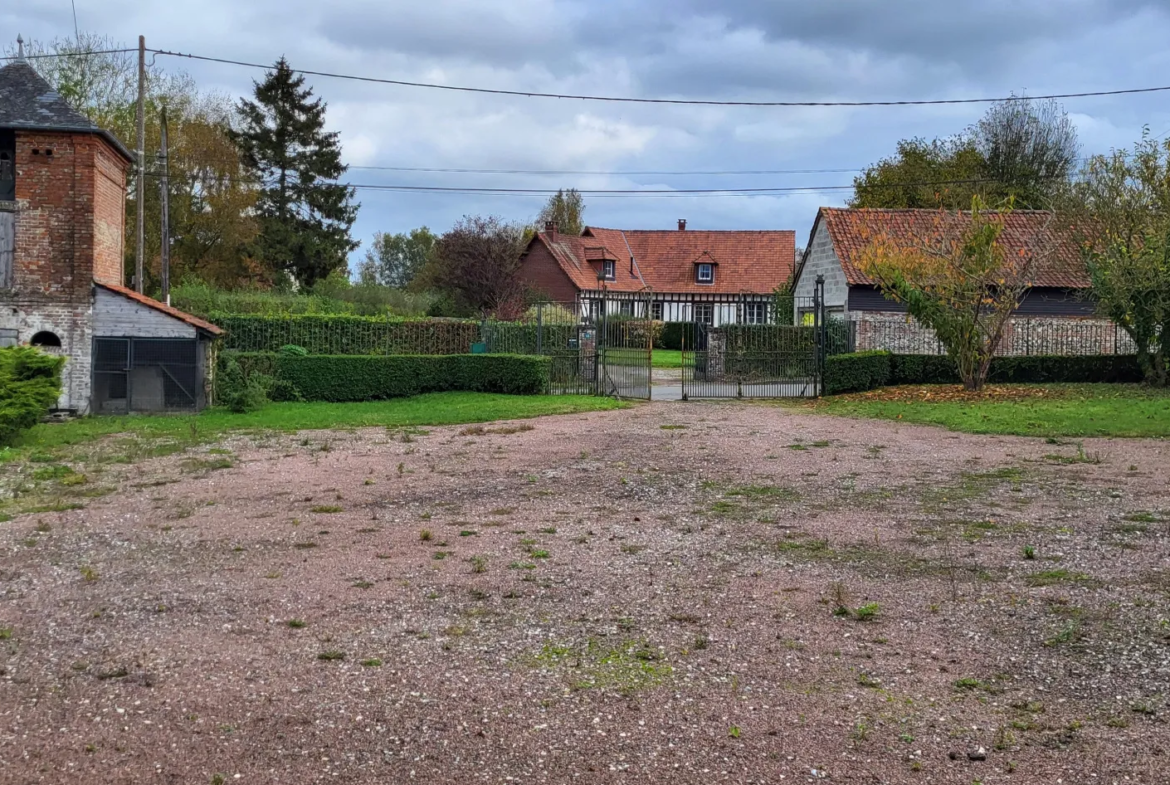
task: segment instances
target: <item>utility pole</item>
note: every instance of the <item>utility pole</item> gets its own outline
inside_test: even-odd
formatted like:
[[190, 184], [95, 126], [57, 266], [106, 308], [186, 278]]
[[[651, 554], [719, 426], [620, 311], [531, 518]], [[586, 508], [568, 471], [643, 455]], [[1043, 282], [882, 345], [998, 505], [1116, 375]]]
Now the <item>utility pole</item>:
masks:
[[137, 166], [136, 183], [136, 207], [137, 211], [135, 271], [135, 290], [141, 294], [144, 288], [144, 253], [145, 237], [144, 228], [145, 216], [144, 212], [145, 192], [145, 58], [145, 37], [140, 35], [138, 51], [138, 87], [136, 124], [137, 128], [136, 162]]
[[166, 108], [165, 103], [161, 109], [161, 149], [160, 153], [161, 173], [160, 189], [161, 201], [161, 280], [162, 300], [170, 306], [170, 237], [169, 214], [169, 159], [168, 136]]

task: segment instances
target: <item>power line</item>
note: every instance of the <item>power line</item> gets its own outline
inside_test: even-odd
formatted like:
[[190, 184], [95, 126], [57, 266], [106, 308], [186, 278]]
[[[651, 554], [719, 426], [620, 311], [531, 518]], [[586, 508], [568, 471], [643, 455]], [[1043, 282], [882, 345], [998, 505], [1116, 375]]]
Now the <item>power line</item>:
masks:
[[[975, 98], [869, 101], [726, 101], [691, 99], [645, 98], [536, 92], [429, 83], [302, 69], [290, 68], [291, 71], [305, 75], [398, 86], [507, 96], [626, 103], [681, 105], [759, 107], [859, 107], [976, 104], [993, 103], [1009, 100], [1041, 100], [1126, 95], [1170, 91], [1170, 86], [1062, 93], [1030, 96], [987, 97]], [[268, 70], [271, 65], [166, 50], [150, 49], [152, 53], [165, 56]]]

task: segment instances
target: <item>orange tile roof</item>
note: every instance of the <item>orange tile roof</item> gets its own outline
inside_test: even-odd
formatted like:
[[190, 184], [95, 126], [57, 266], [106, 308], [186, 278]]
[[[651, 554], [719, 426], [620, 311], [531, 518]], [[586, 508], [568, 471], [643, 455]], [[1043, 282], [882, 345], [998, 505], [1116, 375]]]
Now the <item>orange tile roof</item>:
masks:
[[[580, 237], [540, 232], [533, 240], [547, 245], [560, 266], [580, 290], [598, 289], [597, 272], [602, 258], [615, 260], [616, 279], [605, 283], [607, 290], [633, 292], [648, 288], [661, 293], [769, 293], [790, 279], [795, 263], [795, 232], [787, 230], [745, 231], [662, 230], [622, 230], [587, 227]], [[694, 265], [701, 262], [718, 264], [712, 284], [700, 284], [696, 281]], [[630, 256], [635, 262], [631, 269]]]
[[[946, 212], [928, 209], [826, 208], [820, 208], [817, 221], [824, 220], [836, 254], [850, 285], [874, 285], [874, 281], [855, 266], [859, 256], [868, 242], [866, 236], [875, 232], [885, 232], [894, 237], [922, 236], [937, 231], [940, 222], [970, 221], [970, 212]], [[1017, 210], [1004, 217], [1004, 230], [1001, 236], [1007, 253], [1014, 254], [1020, 251], [1037, 252], [1055, 242], [1055, 246], [1040, 261], [1032, 286], [1076, 289], [1087, 288], [1090, 282], [1084, 262], [1072, 238], [1051, 238], [1051, 212]]]
[[222, 335], [224, 331], [210, 322], [200, 319], [126, 287], [95, 281], [96, 285], [137, 302], [145, 306], [161, 312], [186, 323], [191, 326], [217, 336]]

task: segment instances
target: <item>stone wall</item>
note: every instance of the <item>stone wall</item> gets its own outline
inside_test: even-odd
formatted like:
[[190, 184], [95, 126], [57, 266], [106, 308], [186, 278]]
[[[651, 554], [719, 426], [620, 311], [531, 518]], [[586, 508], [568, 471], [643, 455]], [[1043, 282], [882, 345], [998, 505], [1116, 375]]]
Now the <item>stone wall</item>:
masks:
[[[1034, 355], [1085, 355], [1134, 353], [1135, 347], [1126, 333], [1110, 321], [1096, 318], [1050, 317], [1018, 317], [1011, 320], [1006, 329], [997, 354], [1003, 356]], [[851, 312], [848, 317], [852, 323], [856, 351], [880, 349], [902, 354], [946, 354], [933, 331], [922, 326], [906, 313], [884, 312]]]

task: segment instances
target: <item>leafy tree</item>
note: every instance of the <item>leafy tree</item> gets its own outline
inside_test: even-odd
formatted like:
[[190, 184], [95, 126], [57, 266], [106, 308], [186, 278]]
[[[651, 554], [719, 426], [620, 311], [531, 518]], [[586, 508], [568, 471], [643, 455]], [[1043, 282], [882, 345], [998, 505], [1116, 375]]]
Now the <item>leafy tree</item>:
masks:
[[983, 177], [992, 181], [995, 196], [1001, 199], [1012, 198], [1019, 207], [1038, 209], [1049, 207], [1053, 196], [1074, 171], [1079, 156], [1080, 148], [1075, 126], [1056, 100], [1032, 101], [1022, 98], [1012, 98], [993, 105], [972, 130], [972, 139], [983, 160]]
[[979, 123], [952, 137], [930, 141], [918, 138], [899, 141], [895, 155], [877, 162], [854, 179], [853, 207], [966, 209], [976, 195], [989, 204], [1012, 200], [1021, 208], [1045, 209], [1072, 175], [1079, 152], [1076, 130], [1061, 106], [1053, 100], [1037, 102], [1022, 98], [1013, 98], [993, 104]]
[[880, 224], [865, 227], [867, 243], [858, 260], [859, 268], [875, 281], [886, 297], [905, 303], [911, 316], [934, 332], [956, 364], [965, 389], [980, 391], [1011, 315], [1017, 309], [1042, 260], [1052, 252], [1047, 226], [1037, 232], [1028, 246], [1008, 254], [1000, 240], [1011, 205], [993, 212], [976, 196], [969, 213], [941, 210], [923, 218], [908, 231], [890, 231]]
[[440, 237], [433, 256], [419, 277], [419, 284], [439, 294], [442, 301], [450, 303], [457, 312], [491, 315], [507, 319], [515, 318], [524, 312], [526, 288], [519, 275], [520, 258], [524, 248], [524, 226], [506, 223], [497, 217], [465, 216], [459, 223]]
[[354, 189], [335, 181], [348, 170], [342, 163], [338, 133], [324, 131], [326, 104], [313, 96], [312, 89], [304, 86], [304, 77], [296, 75], [283, 57], [261, 82], [255, 83], [255, 100], [241, 99], [238, 106], [239, 130], [231, 132], [245, 165], [258, 181], [260, 190], [256, 208], [260, 227], [255, 246], [259, 257], [273, 270], [286, 273], [307, 287], [347, 264], [347, 254], [358, 246], [349, 233], [359, 206], [353, 203]]
[[539, 214], [537, 221], [537, 229], [542, 230], [547, 223], [552, 222], [557, 226], [558, 231], [573, 236], [580, 235], [584, 229], [583, 215], [585, 208], [582, 195], [577, 189], [559, 189], [556, 194], [552, 195]]
[[1068, 223], [1084, 254], [1100, 312], [1122, 327], [1136, 344], [1138, 360], [1149, 383], [1165, 387], [1168, 382], [1166, 351], [1170, 336], [1170, 140], [1160, 142], [1150, 137], [1147, 130], [1132, 150], [1090, 157], [1063, 207]]
[[372, 247], [366, 250], [365, 257], [359, 266], [359, 279], [364, 283], [376, 283], [397, 288], [405, 288], [412, 282], [434, 253], [438, 238], [428, 227], [424, 226], [412, 230], [408, 233], [388, 234], [380, 232], [375, 233]]
[[[147, 68], [145, 141], [147, 172], [144, 209], [148, 288], [157, 276], [160, 253], [160, 212], [159, 164], [154, 154], [160, 147], [160, 108], [165, 105], [168, 113], [172, 281], [190, 275], [228, 287], [249, 282], [264, 283], [262, 272], [246, 251], [257, 230], [252, 210], [257, 193], [240, 165], [239, 154], [228, 133], [234, 114], [228, 96], [201, 91], [186, 73], [167, 74], [149, 63]], [[136, 134], [137, 68], [134, 55], [108, 51], [124, 48], [112, 39], [85, 32], [78, 38], [58, 39], [48, 43], [32, 42], [25, 47], [31, 55], [58, 54], [62, 57], [31, 57], [29, 62], [70, 104], [133, 149]], [[134, 269], [136, 221], [126, 221], [127, 271]], [[128, 178], [128, 217], [136, 213], [136, 178]]]
[[929, 142], [920, 138], [899, 141], [896, 156], [879, 161], [854, 179], [854, 195], [850, 202], [850, 207], [883, 208], [930, 208], [963, 209], [969, 206], [974, 195], [979, 192], [979, 180], [982, 176], [983, 158], [971, 139], [962, 136]]

